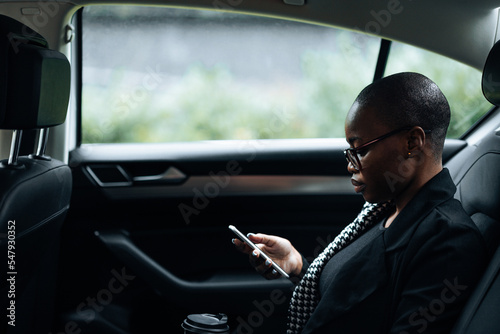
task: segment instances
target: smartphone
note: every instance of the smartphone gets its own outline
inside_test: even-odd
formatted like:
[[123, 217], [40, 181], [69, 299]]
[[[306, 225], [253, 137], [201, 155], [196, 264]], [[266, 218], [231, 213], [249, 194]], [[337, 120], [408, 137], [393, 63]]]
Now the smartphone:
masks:
[[279, 273], [286, 278], [289, 278], [289, 275], [278, 265], [265, 253], [256, 245], [251, 241], [233, 225], [229, 225], [228, 227], [238, 236], [238, 238], [244, 242], [252, 248], [259, 251], [261, 256], [266, 260], [272, 261], [271, 262], [271, 264], [274, 269]]

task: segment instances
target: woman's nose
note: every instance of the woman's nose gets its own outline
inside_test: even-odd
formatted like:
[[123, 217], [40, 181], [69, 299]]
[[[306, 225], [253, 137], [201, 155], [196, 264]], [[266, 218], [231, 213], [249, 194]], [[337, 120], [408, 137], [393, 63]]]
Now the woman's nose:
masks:
[[348, 172], [352, 174], [356, 174], [354, 173], [360, 172], [355, 168], [354, 168], [353, 164], [349, 161], [348, 160], [347, 168]]

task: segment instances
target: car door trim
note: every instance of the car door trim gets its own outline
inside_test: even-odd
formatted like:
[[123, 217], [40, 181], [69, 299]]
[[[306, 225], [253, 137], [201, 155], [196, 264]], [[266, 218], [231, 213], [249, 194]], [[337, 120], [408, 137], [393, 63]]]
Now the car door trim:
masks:
[[201, 193], [208, 197], [223, 196], [251, 196], [274, 195], [355, 195], [349, 176], [290, 176], [268, 175], [250, 175], [228, 176], [223, 180], [217, 179], [213, 176], [191, 176], [183, 183], [179, 185], [137, 185], [125, 187], [103, 187], [101, 191], [111, 200], [129, 200], [138, 199], [146, 197], [151, 198], [181, 198], [192, 197], [197, 194]]

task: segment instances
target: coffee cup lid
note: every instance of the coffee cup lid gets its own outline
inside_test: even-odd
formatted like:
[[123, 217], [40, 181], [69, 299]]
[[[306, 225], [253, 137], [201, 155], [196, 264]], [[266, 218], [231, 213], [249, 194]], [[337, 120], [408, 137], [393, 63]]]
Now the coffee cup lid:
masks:
[[210, 314], [204, 313], [206, 314], [194, 314], [188, 315], [184, 321], [181, 326], [186, 330], [188, 330], [194, 333], [229, 333], [229, 327], [227, 324], [227, 315], [220, 313], [216, 315]]

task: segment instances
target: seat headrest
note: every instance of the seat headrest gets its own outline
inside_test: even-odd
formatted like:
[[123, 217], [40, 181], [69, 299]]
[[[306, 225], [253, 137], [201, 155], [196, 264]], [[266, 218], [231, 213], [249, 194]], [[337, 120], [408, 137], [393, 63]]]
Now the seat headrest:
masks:
[[482, 81], [482, 87], [483, 93], [487, 100], [491, 103], [495, 105], [500, 105], [500, 41], [497, 41], [490, 51], [485, 64], [483, 72]]
[[65, 55], [57, 51], [48, 49], [48, 43], [43, 37], [21, 23], [6, 16], [0, 15], [0, 129], [33, 129], [50, 127], [64, 123], [66, 116], [69, 99], [70, 87], [70, 65]]
[[497, 151], [491, 151], [484, 154], [476, 160], [462, 179], [459, 184], [460, 199], [466, 212], [470, 215], [480, 212], [488, 216], [492, 219], [500, 222], [500, 193], [497, 188], [500, 184], [500, 174], [497, 167], [500, 165], [500, 153]]

